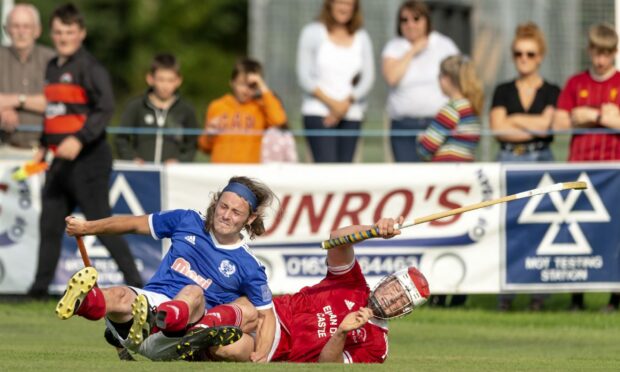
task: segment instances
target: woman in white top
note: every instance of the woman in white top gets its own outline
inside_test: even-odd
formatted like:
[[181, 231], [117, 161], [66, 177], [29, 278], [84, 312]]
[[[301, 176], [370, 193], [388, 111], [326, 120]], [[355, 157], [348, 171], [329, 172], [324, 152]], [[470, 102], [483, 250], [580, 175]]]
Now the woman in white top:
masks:
[[374, 84], [374, 66], [371, 40], [362, 26], [362, 17], [359, 0], [325, 0], [317, 21], [306, 25], [302, 30], [298, 44], [297, 61], [297, 74], [300, 85], [304, 93], [301, 110], [305, 129], [309, 131], [307, 139], [315, 162], [352, 162], [359, 136], [360, 129], [366, 107], [365, 99]]
[[432, 30], [429, 8], [421, 1], [406, 1], [401, 5], [397, 14], [397, 37], [389, 41], [382, 52], [383, 64], [382, 68], [383, 76], [390, 88], [387, 104], [387, 109], [391, 122], [391, 144], [395, 162], [416, 162], [420, 160], [416, 151], [416, 138], [418, 133], [425, 130], [439, 110], [449, 100], [443, 94], [438, 83], [439, 67], [442, 60], [446, 57], [460, 53], [453, 41], [444, 35]]

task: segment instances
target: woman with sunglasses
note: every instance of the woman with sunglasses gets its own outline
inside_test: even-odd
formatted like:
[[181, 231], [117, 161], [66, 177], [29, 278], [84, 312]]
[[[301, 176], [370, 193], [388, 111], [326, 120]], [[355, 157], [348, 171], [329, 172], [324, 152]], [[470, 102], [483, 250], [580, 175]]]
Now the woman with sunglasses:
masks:
[[[524, 162], [553, 161], [553, 156], [549, 146], [554, 136], [549, 133], [556, 102], [560, 92], [559, 87], [544, 80], [539, 73], [539, 69], [545, 55], [546, 45], [543, 34], [536, 24], [530, 22], [518, 25], [512, 45], [513, 60], [519, 76], [515, 80], [501, 84], [496, 87], [492, 101], [492, 108], [490, 112], [490, 124], [496, 138], [500, 143], [500, 151], [498, 155], [498, 161], [505, 162]], [[499, 296], [498, 310], [503, 311], [510, 310], [515, 294], [504, 294]], [[533, 311], [541, 310], [544, 304], [545, 294], [532, 294], [529, 307]]]
[[366, 109], [366, 98], [370, 92], [375, 79], [374, 62], [371, 40], [368, 34], [363, 28], [363, 19], [359, 0], [324, 0], [318, 20], [305, 26], [300, 35], [297, 53], [297, 77], [304, 94], [301, 109], [305, 130], [316, 131], [307, 138], [315, 163], [331, 162], [342, 163], [352, 162], [359, 137], [359, 133]]
[[382, 52], [382, 70], [383, 76], [390, 88], [387, 103], [387, 109], [391, 122], [391, 145], [395, 162], [420, 162], [416, 149], [416, 140], [418, 132], [425, 130], [443, 105], [449, 100], [442, 92], [437, 78], [441, 61], [449, 56], [459, 54], [459, 50], [451, 39], [433, 30], [428, 7], [423, 2], [411, 0], [403, 3], [397, 13], [397, 36], [388, 42]]
[[512, 46], [513, 59], [518, 75], [515, 80], [501, 84], [495, 89], [492, 101], [492, 108], [490, 112], [490, 123], [501, 148], [497, 159], [502, 162], [517, 161], [553, 161], [553, 156], [549, 146], [553, 139], [553, 135], [549, 133], [555, 106], [560, 92], [559, 87], [544, 80], [538, 71], [545, 55], [546, 45], [543, 34], [536, 24], [530, 22], [518, 26]]

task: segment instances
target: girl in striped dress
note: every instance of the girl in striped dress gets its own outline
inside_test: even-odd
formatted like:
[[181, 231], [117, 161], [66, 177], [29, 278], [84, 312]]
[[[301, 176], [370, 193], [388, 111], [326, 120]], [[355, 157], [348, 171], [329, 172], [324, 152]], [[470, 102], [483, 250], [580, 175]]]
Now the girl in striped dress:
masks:
[[445, 57], [440, 66], [439, 84], [444, 94], [449, 97], [449, 101], [439, 112], [424, 133], [418, 137], [418, 153], [425, 161], [442, 162], [471, 162], [475, 160], [475, 150], [480, 138], [481, 121], [479, 116], [483, 106], [483, 93], [481, 83], [476, 75], [474, 65], [468, 57], [460, 55]]

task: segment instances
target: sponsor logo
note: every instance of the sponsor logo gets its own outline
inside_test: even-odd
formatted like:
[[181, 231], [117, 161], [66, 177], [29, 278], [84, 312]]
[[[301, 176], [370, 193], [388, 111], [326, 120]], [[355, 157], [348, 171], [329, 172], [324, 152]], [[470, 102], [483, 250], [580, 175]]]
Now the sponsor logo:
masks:
[[[564, 200], [559, 192], [548, 194], [555, 211], [539, 211], [539, 207], [545, 195], [538, 195], [530, 198], [518, 218], [518, 224], [550, 224], [536, 251], [536, 255], [585, 255], [592, 254], [591, 246], [578, 223], [605, 223], [611, 220], [610, 216], [598, 193], [586, 173], [581, 173], [578, 180], [588, 183], [588, 190], [570, 190]], [[568, 232], [574, 241], [561, 243], [555, 242], [562, 224], [567, 224]], [[587, 199], [593, 210], [574, 210], [578, 199], [583, 194]], [[544, 187], [556, 183], [549, 174], [545, 173], [537, 187]]]
[[73, 81], [73, 77], [71, 73], [67, 72], [65, 72], [60, 76], [59, 81], [62, 83], [72, 83]]
[[63, 103], [48, 103], [46, 106], [45, 110], [45, 114], [46, 118], [53, 118], [57, 116], [59, 116], [66, 115], [67, 111], [66, 105]]
[[[28, 213], [31, 213], [32, 200], [30, 188], [26, 181], [22, 181], [16, 182], [12, 180], [6, 180], [6, 182], [0, 182], [0, 227], [0, 248], [12, 246], [20, 242], [30, 226], [28, 217]], [[6, 172], [3, 178], [7, 178], [18, 168], [13, 168]]]
[[195, 245], [196, 237], [193, 235], [189, 235], [185, 237], [185, 240], [193, 245]]
[[187, 261], [182, 258], [177, 258], [172, 265], [171, 269], [189, 278], [192, 280], [202, 288], [206, 290], [212, 283], [212, 279], [206, 279], [196, 272], [191, 269], [191, 264]]
[[338, 324], [339, 324], [337, 315], [334, 314], [331, 306], [326, 306], [322, 309], [323, 311], [316, 314], [317, 318], [317, 334], [318, 338], [325, 338], [329, 334], [330, 336], [334, 334], [337, 330]]
[[352, 338], [354, 343], [361, 343], [365, 342], [367, 337], [367, 333], [364, 327], [362, 327], [351, 332]]
[[350, 311], [355, 305], [355, 303], [349, 300], [346, 299], [344, 300], [345, 304]]
[[144, 122], [148, 125], [153, 125], [155, 121], [155, 119], [153, 115], [149, 113], [144, 116]]
[[[355, 257], [359, 263], [363, 273], [366, 276], [383, 276], [411, 266], [419, 267], [422, 255], [420, 254], [398, 255], [364, 255], [360, 254]], [[327, 272], [327, 267], [324, 255], [283, 255], [285, 263], [286, 275], [289, 277], [324, 277]]]
[[222, 274], [228, 278], [236, 272], [236, 266], [228, 260], [222, 260], [219, 266], [219, 270]]

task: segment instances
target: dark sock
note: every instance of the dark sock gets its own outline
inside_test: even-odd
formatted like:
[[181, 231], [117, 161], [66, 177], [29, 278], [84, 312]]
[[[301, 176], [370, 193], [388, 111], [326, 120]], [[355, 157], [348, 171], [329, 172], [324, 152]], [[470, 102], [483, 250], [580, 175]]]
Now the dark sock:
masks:
[[617, 309], [620, 305], [620, 293], [612, 293], [609, 300], [609, 304]]
[[123, 339], [127, 339], [129, 332], [130, 329], [133, 324], [133, 319], [129, 320], [128, 322], [122, 323], [117, 323], [112, 321], [108, 319], [112, 325], [113, 325], [119, 336]]

